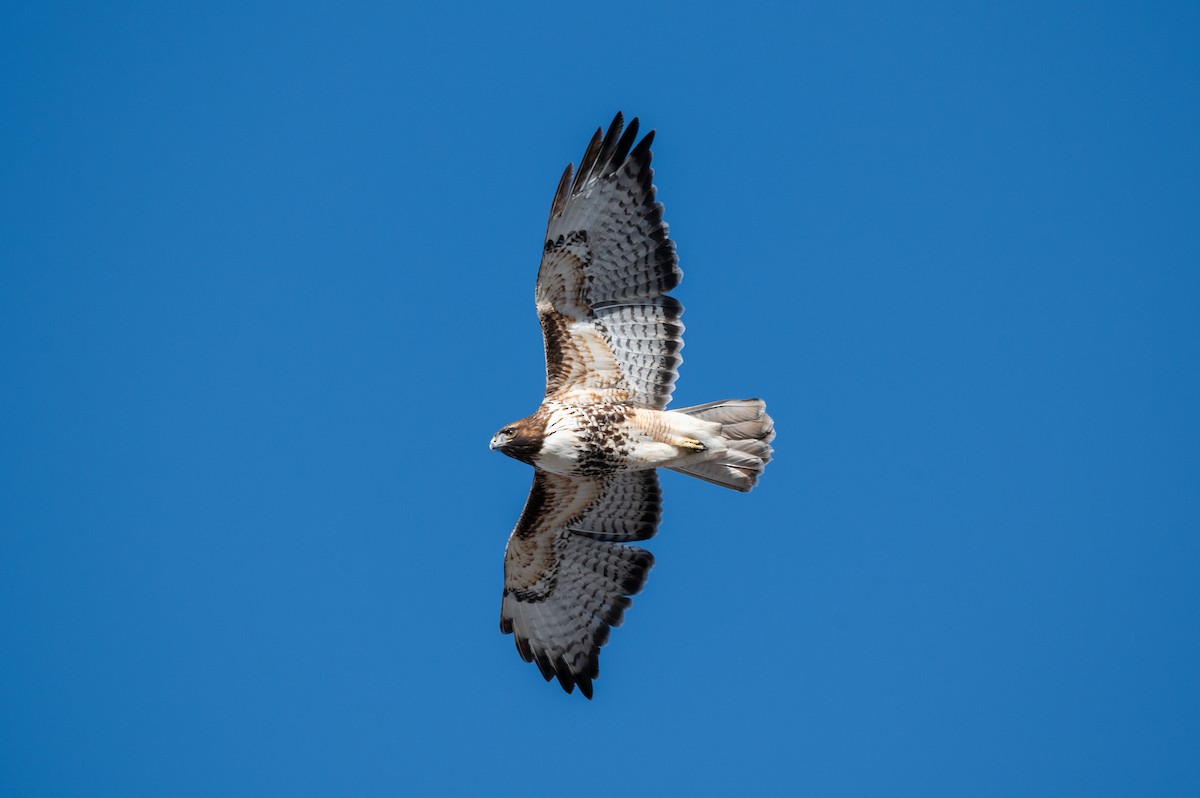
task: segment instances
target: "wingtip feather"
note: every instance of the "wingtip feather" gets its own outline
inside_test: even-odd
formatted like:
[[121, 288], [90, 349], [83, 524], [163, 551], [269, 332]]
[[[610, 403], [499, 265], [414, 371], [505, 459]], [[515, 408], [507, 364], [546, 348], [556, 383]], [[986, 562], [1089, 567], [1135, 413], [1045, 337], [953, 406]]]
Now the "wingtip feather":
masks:
[[573, 163], [568, 163], [561, 177], [553, 199], [550, 215], [551, 220], [560, 215], [564, 210], [570, 195], [571, 182], [573, 170]]

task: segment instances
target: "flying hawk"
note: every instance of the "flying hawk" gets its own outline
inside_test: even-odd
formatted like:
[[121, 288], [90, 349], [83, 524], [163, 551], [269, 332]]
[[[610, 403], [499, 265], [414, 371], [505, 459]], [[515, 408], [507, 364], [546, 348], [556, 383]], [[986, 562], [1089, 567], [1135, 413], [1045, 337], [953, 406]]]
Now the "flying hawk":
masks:
[[500, 630], [512, 634], [522, 659], [536, 663], [547, 682], [555, 677], [569, 694], [576, 686], [590, 700], [598, 670], [598, 653], [642, 586], [654, 560], [649, 551], [630, 544], [654, 536], [662, 511], [656, 468], [663, 467], [743, 492], [752, 488], [772, 455], [773, 423], [760, 399], [727, 400], [668, 411], [683, 347], [682, 305], [667, 294], [683, 277], [652, 181], [651, 132], [637, 143], [638, 119], [623, 132], [623, 118], [619, 112], [606, 133], [595, 131], [572, 181], [572, 164], [563, 172], [553, 202], [534, 296], [544, 338], [547, 379], [544, 401], [533, 414], [502, 428], [489, 446], [536, 468], [527, 504], [507, 543]]

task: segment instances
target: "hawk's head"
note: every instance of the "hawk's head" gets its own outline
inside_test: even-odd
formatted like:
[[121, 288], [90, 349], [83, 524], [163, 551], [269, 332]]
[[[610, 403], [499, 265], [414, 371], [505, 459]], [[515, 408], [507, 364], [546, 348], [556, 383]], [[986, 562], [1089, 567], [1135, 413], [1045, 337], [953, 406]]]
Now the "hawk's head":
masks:
[[533, 459], [542, 448], [545, 423], [536, 421], [536, 416], [526, 418], [508, 425], [495, 434], [490, 443], [490, 449], [500, 451], [509, 456], [532, 465]]

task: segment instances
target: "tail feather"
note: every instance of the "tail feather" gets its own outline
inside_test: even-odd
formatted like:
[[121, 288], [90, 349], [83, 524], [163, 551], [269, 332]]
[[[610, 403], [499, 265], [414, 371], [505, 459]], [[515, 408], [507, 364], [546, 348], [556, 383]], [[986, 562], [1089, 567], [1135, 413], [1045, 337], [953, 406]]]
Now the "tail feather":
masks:
[[758, 399], [719, 401], [671, 411], [685, 414], [707, 421], [721, 424], [721, 434], [729, 449], [718, 459], [694, 463], [671, 469], [712, 483], [744, 492], [753, 488], [772, 455], [770, 443], [775, 436], [773, 421], [765, 410], [765, 403]]

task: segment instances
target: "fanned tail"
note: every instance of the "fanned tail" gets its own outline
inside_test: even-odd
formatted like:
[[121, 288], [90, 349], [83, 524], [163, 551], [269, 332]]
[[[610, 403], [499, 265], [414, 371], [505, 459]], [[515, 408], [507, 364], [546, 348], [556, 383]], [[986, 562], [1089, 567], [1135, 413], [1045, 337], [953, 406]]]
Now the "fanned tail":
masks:
[[773, 421], [765, 410], [765, 401], [758, 399], [737, 399], [719, 401], [670, 411], [686, 414], [707, 421], [721, 424], [721, 434], [729, 449], [718, 459], [695, 463], [671, 469], [721, 486], [744, 492], [753, 488], [772, 455], [770, 443], [775, 437]]

